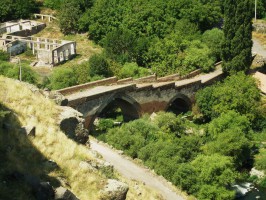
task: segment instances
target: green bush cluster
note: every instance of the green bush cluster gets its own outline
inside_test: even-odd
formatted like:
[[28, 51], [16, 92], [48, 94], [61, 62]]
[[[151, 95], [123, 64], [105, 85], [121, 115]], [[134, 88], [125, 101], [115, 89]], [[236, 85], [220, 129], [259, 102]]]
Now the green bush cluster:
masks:
[[[19, 79], [19, 74], [20, 70], [18, 65], [3, 61], [0, 61], [0, 75], [2, 75], [11, 78], [15, 79]], [[36, 72], [30, 67], [28, 65], [22, 64], [21, 63], [22, 81], [23, 81], [34, 84], [37, 84], [38, 80], [38, 76]]]
[[[216, 152], [210, 154], [204, 147], [212, 142], [209, 136], [210, 133], [201, 136], [195, 133], [187, 134], [186, 131], [190, 122], [180, 116], [176, 116], [172, 113], [159, 113], [152, 122], [147, 117], [124, 124], [120, 127], [111, 129], [103, 136], [100, 137], [116, 148], [122, 150], [133, 158], [138, 158], [144, 161], [145, 165], [153, 169], [159, 174], [163, 176], [176, 185], [187, 191], [189, 194], [193, 194], [200, 199], [234, 199], [234, 191], [228, 190], [228, 186], [234, 182], [238, 176], [233, 157], [222, 151], [217, 148]], [[237, 145], [232, 151], [240, 152], [246, 147]], [[213, 125], [209, 124], [211, 130]], [[222, 125], [223, 129], [227, 125]], [[228, 145], [234, 146], [234, 143]]]
[[[241, 172], [247, 170], [246, 167], [252, 165], [252, 161], [254, 154], [254, 145], [252, 140], [261, 141], [265, 140], [265, 136], [254, 127], [254, 123], [257, 119], [260, 102], [260, 96], [253, 79], [243, 73], [238, 73], [213, 86], [205, 88], [196, 95], [198, 105], [205, 117], [211, 116], [208, 123], [200, 125], [194, 124], [181, 116], [177, 116], [172, 113], [158, 113], [156, 117], [151, 120], [146, 117], [124, 124], [120, 127], [110, 129], [106, 128], [107, 133], [100, 135], [99, 139], [102, 139], [118, 149], [120, 149], [133, 158], [139, 158], [148, 166], [177, 186], [200, 199], [234, 199], [235, 195], [234, 191], [230, 190], [230, 186], [237, 181], [242, 179]], [[265, 169], [264, 149], [256, 157], [255, 166], [259, 169]], [[266, 121], [266, 116], [261, 114], [262, 119]], [[263, 179], [259, 182], [263, 185]]]
[[0, 22], [4, 22], [10, 20], [25, 18], [29, 18], [30, 15], [38, 10], [37, 4], [35, 0], [1, 0], [0, 9]]
[[10, 56], [9, 55], [8, 53], [1, 50], [0, 51], [0, 61], [8, 61]]
[[49, 0], [45, 0], [44, 4], [50, 7], [59, 8], [59, 19], [60, 27], [64, 34], [70, 34], [84, 31], [89, 32], [89, 37], [104, 47], [107, 57], [122, 65], [126, 63], [137, 63], [138, 66], [151, 69], [155, 73], [161, 76], [172, 73], [186, 73], [199, 68], [208, 71], [212, 70], [215, 61], [220, 60], [219, 49], [223, 36], [222, 31], [218, 29], [210, 31], [202, 37], [202, 33], [215, 27], [219, 26], [222, 16], [221, 2], [217, 0], [212, 1], [176, 0], [165, 1], [161, 0], [143, 2], [139, 0], [128, 1], [106, 0], [78, 0], [74, 1], [68, 0], [59, 0], [52, 2]]

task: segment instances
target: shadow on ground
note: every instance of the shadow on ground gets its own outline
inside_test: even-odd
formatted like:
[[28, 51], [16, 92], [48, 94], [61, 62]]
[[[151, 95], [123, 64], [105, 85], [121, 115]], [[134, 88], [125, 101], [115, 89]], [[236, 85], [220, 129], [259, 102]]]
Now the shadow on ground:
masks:
[[[57, 165], [49, 160], [38, 151], [35, 146], [31, 143], [30, 138], [26, 133], [18, 119], [14, 111], [8, 109], [0, 103], [0, 199], [29, 200], [33, 199], [42, 200], [46, 200], [53, 199], [54, 193], [52, 186], [57, 188], [61, 183], [56, 179], [50, 176], [49, 173], [54, 172], [59, 169]], [[4, 110], [5, 114], [2, 114]]]

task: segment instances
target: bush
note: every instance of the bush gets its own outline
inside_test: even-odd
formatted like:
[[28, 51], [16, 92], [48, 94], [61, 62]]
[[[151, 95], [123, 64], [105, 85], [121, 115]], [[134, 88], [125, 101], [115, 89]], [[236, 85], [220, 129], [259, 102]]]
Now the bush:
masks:
[[76, 74], [75, 74], [73, 69], [71, 68], [56, 68], [53, 72], [50, 78], [50, 82], [51, 82], [49, 86], [50, 88], [55, 90], [58, 89], [69, 87], [74, 85], [78, 83], [76, 81], [77, 79]]
[[59, 9], [63, 3], [63, 0], [44, 0], [43, 5], [44, 3], [44, 7], [45, 6], [52, 9]]
[[0, 61], [0, 75], [6, 76], [8, 72], [8, 70], [12, 69], [14, 66], [15, 65], [8, 62]]
[[90, 76], [97, 76], [95, 75], [107, 77], [112, 75], [108, 61], [105, 56], [104, 54], [96, 54], [92, 56], [91, 56], [89, 60], [90, 72]]
[[258, 111], [260, 107], [259, 103], [260, 99], [260, 93], [258, 89], [254, 78], [246, 75], [242, 72], [240, 72], [235, 75], [226, 78], [223, 83], [219, 83], [215, 85], [205, 88], [196, 94], [196, 101], [201, 111], [206, 118], [215, 118], [219, 116], [223, 113], [229, 112], [227, 111], [232, 110], [242, 115], [246, 115], [249, 120], [254, 121], [258, 116]]
[[0, 51], [0, 61], [8, 61], [9, 59], [9, 54], [8, 53], [1, 50]]
[[141, 67], [140, 67], [135, 63], [125, 63], [120, 71], [120, 72], [118, 76], [120, 78], [126, 78], [130, 77], [137, 78], [148, 75], [149, 74], [149, 70], [145, 68]]
[[98, 126], [99, 130], [103, 132], [109, 130], [107, 129], [111, 129], [114, 125], [114, 123], [112, 119], [100, 119], [99, 122]]
[[[0, 62], [0, 75], [3, 75], [7, 77], [15, 79], [19, 79], [19, 66], [10, 63], [4, 62]], [[38, 76], [36, 72], [30, 67], [26, 65], [22, 65], [21, 67], [22, 77], [22, 81], [24, 81], [32, 84], [36, 84], [38, 80]]]
[[155, 118], [154, 119], [154, 123], [160, 128], [162, 132], [169, 134], [173, 134], [174, 136], [181, 137], [181, 135], [184, 135], [186, 127], [185, 126], [185, 120], [180, 117], [182, 116], [176, 116], [175, 114], [171, 113], [159, 112]]

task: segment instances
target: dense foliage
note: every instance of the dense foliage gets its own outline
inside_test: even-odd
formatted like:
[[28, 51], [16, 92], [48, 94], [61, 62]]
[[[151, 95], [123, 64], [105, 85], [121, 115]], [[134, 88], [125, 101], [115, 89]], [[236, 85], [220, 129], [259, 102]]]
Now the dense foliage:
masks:
[[[116, 148], [122, 150], [127, 154], [134, 158], [138, 158], [144, 161], [144, 164], [155, 170], [158, 174], [162, 175], [170, 181], [185, 190], [190, 194], [194, 194], [200, 199], [233, 199], [235, 193], [227, 189], [234, 182], [238, 176], [232, 155], [219, 151], [209, 154], [209, 152], [205, 153], [206, 148], [202, 149], [203, 145], [211, 145], [212, 141], [206, 143], [206, 139], [209, 138], [208, 134], [204, 135], [200, 135], [198, 129], [192, 126], [192, 124], [185, 119], [170, 113], [159, 113], [153, 121], [146, 118], [141, 119], [125, 124], [118, 128], [109, 129], [107, 133], [99, 136]], [[187, 134], [188, 127], [194, 131]], [[234, 146], [235, 143], [229, 141], [228, 145]], [[236, 157], [241, 155], [235, 153]], [[242, 146], [238, 148], [243, 149]]]
[[[0, 59], [0, 75], [2, 75], [11, 78], [15, 79], [19, 79], [19, 66], [15, 64], [10, 63], [5, 61], [1, 61]], [[37, 84], [38, 78], [38, 77], [35, 71], [32, 70], [32, 68], [25, 64], [21, 64], [22, 80], [23, 81], [28, 82], [33, 84]]]
[[0, 22], [2, 22], [10, 20], [24, 18], [28, 18], [33, 12], [37, 10], [37, 8], [36, 1], [34, 0], [1, 0], [0, 3]]
[[225, 79], [223, 83], [219, 83], [215, 85], [205, 88], [201, 92], [197, 93], [197, 103], [201, 111], [206, 118], [214, 118], [219, 116], [223, 113], [230, 111], [228, 110], [233, 110], [241, 114], [247, 116], [251, 120], [257, 119], [259, 106], [260, 94], [255, 81], [251, 76], [247, 76], [243, 73], [239, 73], [229, 77]]
[[[219, 47], [220, 41], [222, 41], [223, 35], [219, 29], [202, 37], [202, 33], [215, 27], [220, 27], [222, 15], [221, 8], [221, 4], [219, 0], [202, 0], [198, 1], [194, 0], [180, 0], [176, 1], [172, 0], [166, 1], [161, 0], [151, 1], [145, 1], [135, 0], [131, 1], [103, 0], [88, 1], [82, 0], [73, 1], [67, 0], [58, 0], [54, 2], [49, 0], [45, 0], [44, 4], [50, 7], [59, 9], [59, 15], [60, 27], [64, 34], [70, 34], [79, 31], [89, 31], [89, 37], [104, 47], [108, 58], [122, 65], [126, 63], [136, 63], [138, 66], [152, 69], [152, 72], [161, 75], [173, 73], [186, 73], [199, 68], [208, 71], [212, 69], [214, 62], [220, 59], [215, 47]], [[219, 41], [213, 44], [214, 37]]]
[[252, 47], [252, 22], [253, 12], [252, 8], [253, 8], [251, 0], [237, 0], [233, 1], [229, 0], [225, 0], [224, 3], [224, 40], [222, 46], [223, 71], [227, 73], [234, 73], [242, 70], [246, 71], [249, 69], [252, 62], [252, 55], [251, 51]]
[[[258, 114], [258, 110], [263, 110], [260, 105], [260, 95], [253, 78], [247, 76], [243, 73], [238, 73], [213, 86], [204, 89], [198, 93], [196, 97], [197, 103], [204, 117], [210, 117], [208, 123], [199, 125], [187, 120], [184, 116], [177, 116], [172, 113], [159, 113], [154, 117], [149, 118], [146, 116], [140, 119], [124, 124], [119, 127], [115, 127], [111, 119], [100, 119], [99, 127], [96, 135], [98, 138], [107, 142], [116, 148], [120, 149], [133, 158], [139, 158], [148, 166], [177, 186], [200, 199], [234, 199], [235, 195], [234, 191], [230, 189], [231, 185], [242, 179], [243, 172], [247, 171], [252, 164], [254, 153], [255, 144], [252, 140], [262, 141], [259, 137], [265, 134], [259, 132], [255, 126], [257, 120], [266, 121], [266, 111], [262, 116]], [[256, 165], [258, 169], [265, 169], [264, 149], [256, 158]], [[260, 131], [266, 128], [262, 126]], [[264, 184], [263, 180], [259, 183]]]

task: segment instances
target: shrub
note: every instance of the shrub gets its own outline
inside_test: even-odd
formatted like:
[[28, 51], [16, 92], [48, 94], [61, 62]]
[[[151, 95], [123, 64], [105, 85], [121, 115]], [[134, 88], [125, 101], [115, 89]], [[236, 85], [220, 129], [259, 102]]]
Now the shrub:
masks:
[[145, 68], [141, 67], [140, 67], [135, 63], [125, 63], [121, 69], [119, 74], [119, 78], [125, 78], [129, 77], [138, 78], [149, 74], [149, 70]]
[[0, 61], [8, 61], [9, 59], [9, 54], [8, 53], [1, 50], [0, 51]]
[[91, 56], [89, 60], [90, 71], [90, 75], [93, 76], [97, 76], [95, 75], [107, 77], [111, 75], [110, 67], [107, 59], [104, 54], [96, 54], [92, 56]]
[[100, 119], [99, 122], [98, 127], [100, 131], [106, 131], [111, 128], [113, 127], [114, 123], [112, 119]]
[[[0, 73], [7, 77], [15, 79], [19, 79], [19, 75], [20, 71], [19, 67], [16, 65], [11, 64], [7, 63], [2, 63], [4, 64], [0, 64]], [[32, 70], [32, 68], [26, 65], [22, 65], [21, 68], [22, 77], [22, 81], [24, 81], [32, 84], [36, 84], [38, 80], [38, 76], [36, 72]]]
[[223, 113], [229, 112], [229, 110], [233, 110], [237, 112], [242, 115], [246, 115], [249, 120], [255, 120], [258, 116], [259, 103], [260, 99], [260, 94], [255, 81], [253, 77], [247, 76], [242, 72], [240, 72], [237, 74], [229, 77], [225, 79], [223, 83], [219, 83], [215, 85], [205, 88], [196, 94], [196, 101], [201, 111], [206, 118], [215, 118], [219, 116]]
[[50, 83], [49, 87], [52, 89], [59, 89], [72, 86], [76, 84], [76, 76], [73, 69], [71, 68], [56, 68], [53, 72], [50, 78], [51, 83]]

